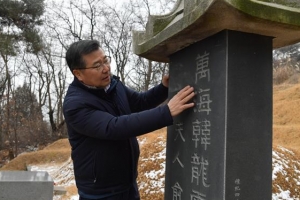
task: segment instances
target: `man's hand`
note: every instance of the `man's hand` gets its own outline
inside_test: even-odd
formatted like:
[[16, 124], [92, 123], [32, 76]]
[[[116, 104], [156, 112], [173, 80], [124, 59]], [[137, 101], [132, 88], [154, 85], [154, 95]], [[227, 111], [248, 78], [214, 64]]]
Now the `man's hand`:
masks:
[[170, 86], [169, 85], [169, 75], [164, 75], [162, 79], [162, 84], [166, 87]]
[[176, 116], [185, 110], [194, 106], [194, 103], [186, 103], [189, 101], [195, 96], [194, 89], [194, 88], [190, 86], [186, 86], [186, 87], [179, 91], [167, 104], [170, 110], [172, 117]]

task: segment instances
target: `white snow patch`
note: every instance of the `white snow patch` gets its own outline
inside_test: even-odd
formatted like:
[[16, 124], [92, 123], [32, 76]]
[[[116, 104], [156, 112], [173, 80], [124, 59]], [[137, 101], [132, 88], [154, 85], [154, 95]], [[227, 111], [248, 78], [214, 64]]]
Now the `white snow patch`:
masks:
[[[60, 186], [66, 186], [75, 185], [75, 183], [72, 162], [70, 158], [68, 161], [62, 164], [51, 163], [47, 165], [37, 165], [29, 167], [33, 171], [47, 171], [54, 181], [55, 185]], [[147, 188], [146, 192], [149, 194], [152, 193], [164, 193], [164, 182], [165, 166], [165, 162], [163, 162], [159, 165], [161, 166], [159, 170], [151, 170], [144, 175], [151, 180], [147, 183], [142, 182], [138, 184], [140, 188]], [[287, 171], [286, 171], [289, 167], [288, 163], [292, 161], [287, 160], [284, 154], [279, 152], [273, 151], [273, 172], [272, 177], [273, 181], [276, 179], [279, 172], [285, 176], [287, 175]], [[288, 190], [282, 190], [280, 186], [276, 185], [280, 192], [272, 194], [272, 200], [299, 200], [299, 198], [294, 198], [290, 196], [291, 192]], [[152, 157], [142, 159], [145, 161], [154, 161], [158, 159], [162, 159], [165, 160], [166, 156], [165, 142], [162, 142], [160, 145], [164, 146], [163, 150], [153, 155]], [[294, 167], [294, 173], [298, 174], [296, 182], [300, 187], [300, 170]], [[279, 147], [281, 151], [294, 155], [293, 152], [282, 147]], [[69, 200], [78, 200], [79, 196], [74, 194]], [[55, 195], [53, 200], [63, 200], [60, 195]], [[292, 162], [300, 163], [300, 161], [293, 160]], [[143, 144], [146, 140], [138, 141]]]

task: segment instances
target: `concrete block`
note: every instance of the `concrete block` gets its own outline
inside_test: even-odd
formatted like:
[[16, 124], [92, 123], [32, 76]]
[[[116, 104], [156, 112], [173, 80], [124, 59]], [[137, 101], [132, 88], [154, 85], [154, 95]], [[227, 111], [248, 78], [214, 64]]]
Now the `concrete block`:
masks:
[[52, 179], [47, 172], [39, 171], [0, 171], [0, 200], [53, 200], [53, 192], [54, 184]]

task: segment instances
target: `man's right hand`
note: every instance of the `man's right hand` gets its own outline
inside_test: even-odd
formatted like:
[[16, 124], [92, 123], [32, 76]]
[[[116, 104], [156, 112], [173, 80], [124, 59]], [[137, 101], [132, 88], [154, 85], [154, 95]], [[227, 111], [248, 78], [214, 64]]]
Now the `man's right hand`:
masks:
[[178, 115], [185, 110], [194, 106], [194, 103], [186, 103], [189, 101], [195, 96], [194, 89], [194, 88], [190, 86], [186, 86], [186, 87], [180, 90], [175, 96], [171, 98], [167, 105], [169, 106], [170, 112], [172, 116], [173, 117]]

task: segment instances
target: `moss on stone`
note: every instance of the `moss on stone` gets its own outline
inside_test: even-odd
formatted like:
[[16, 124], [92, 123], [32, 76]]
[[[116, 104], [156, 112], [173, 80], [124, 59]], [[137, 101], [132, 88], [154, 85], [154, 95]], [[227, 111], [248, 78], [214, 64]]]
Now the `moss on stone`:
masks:
[[153, 26], [153, 35], [155, 35], [162, 31], [165, 27], [169, 25], [175, 17], [183, 12], [183, 10], [182, 10], [178, 12], [177, 12], [172, 15], [166, 16], [162, 18], [163, 17], [160, 17], [156, 18]]
[[[236, 8], [246, 13], [258, 18], [265, 19], [270, 21], [283, 23], [289, 25], [293, 25], [300, 26], [300, 9], [295, 11], [295, 7], [291, 6], [287, 6], [295, 3], [295, 1], [293, 0], [284, 1], [282, 0], [275, 0], [279, 6], [274, 6], [275, 1], [271, 3], [270, 4], [271, 0], [237, 0], [225, 0]], [[284, 6], [292, 8], [290, 10], [286, 9], [284, 9], [279, 5]], [[278, 2], [285, 2], [285, 4], [281, 3], [281, 4]]]
[[[274, 37], [274, 48], [280, 47], [294, 43], [299, 42], [300, 38], [300, 0], [210, 0], [202, 1], [180, 0], [180, 6], [176, 6], [173, 12], [167, 15], [150, 17], [143, 37], [138, 37], [138, 41], [134, 42], [134, 52], [139, 55], [146, 58], [158, 61], [168, 61], [168, 56], [182, 48], [224, 29], [229, 29], [270, 36]], [[183, 6], [183, 1], [188, 1], [188, 7]], [[224, 12], [220, 14], [217, 12]]]
[[300, 8], [300, 1], [298, 0], [261, 0], [259, 1], [273, 3], [282, 5], [290, 7], [293, 7]]
[[159, 18], [155, 20], [155, 22], [153, 26], [153, 35], [155, 35], [162, 31], [175, 17], [176, 16], [172, 16], [172, 17], [165, 18], [163, 19]]

